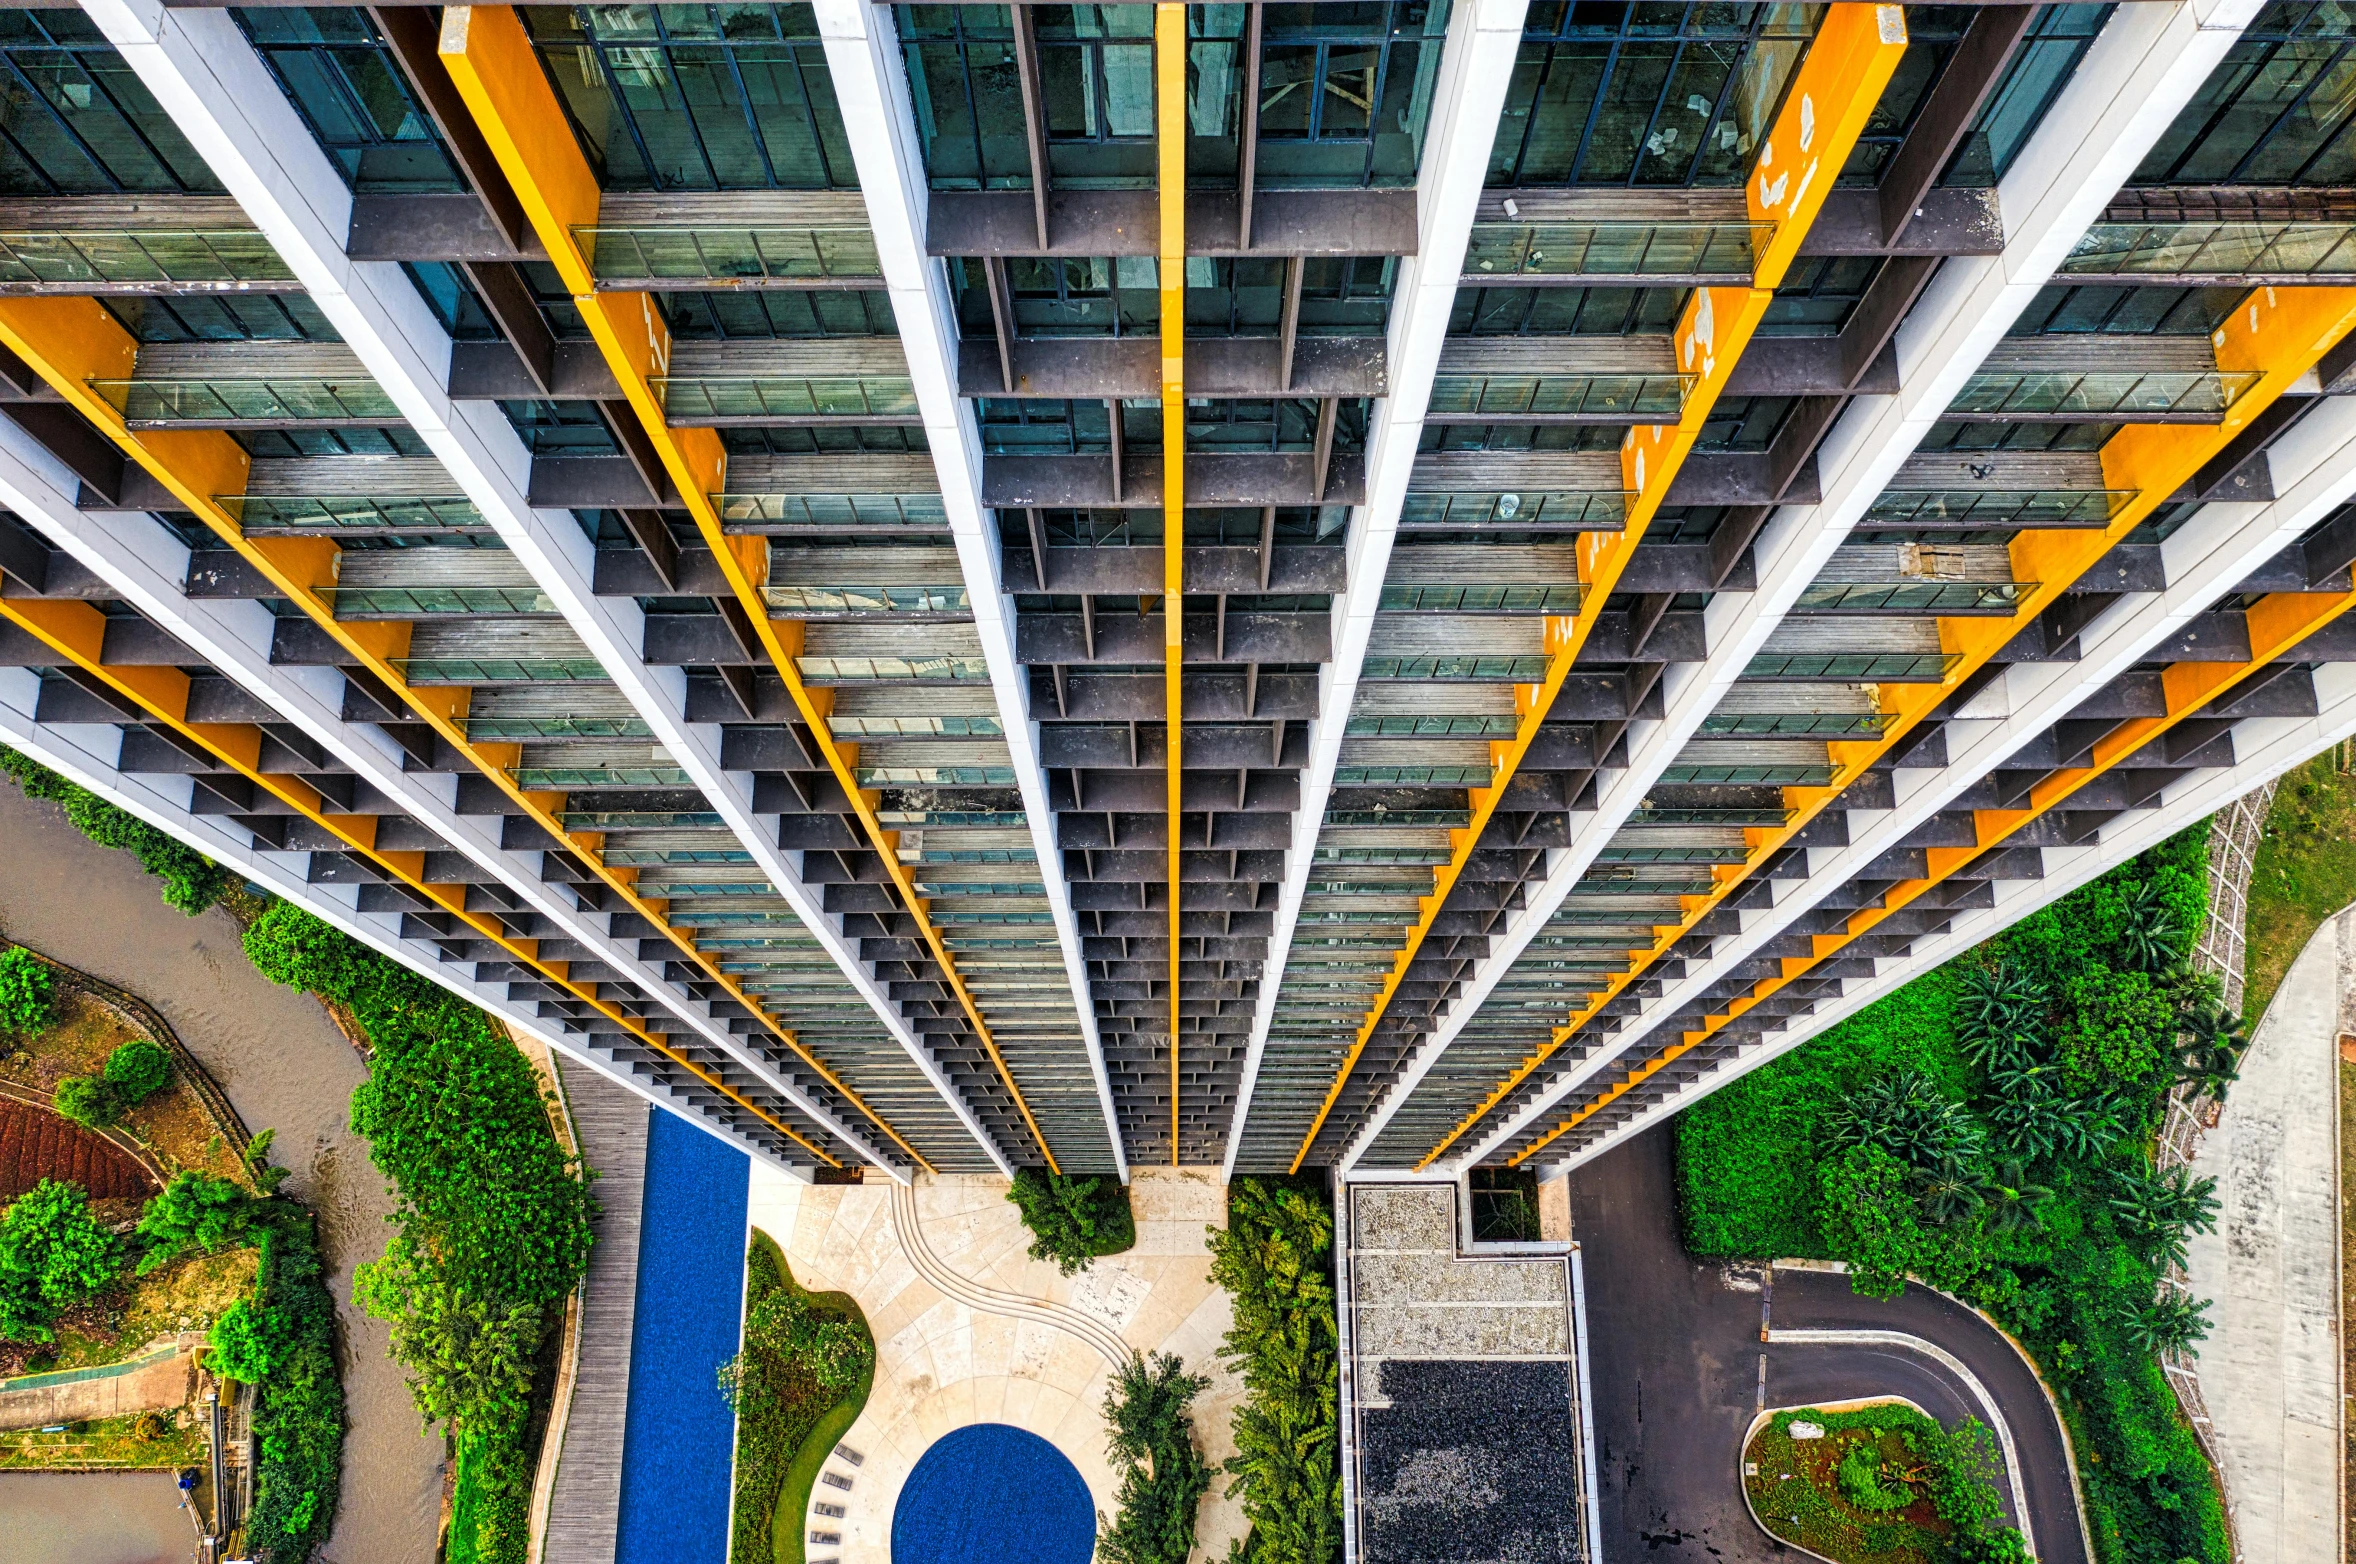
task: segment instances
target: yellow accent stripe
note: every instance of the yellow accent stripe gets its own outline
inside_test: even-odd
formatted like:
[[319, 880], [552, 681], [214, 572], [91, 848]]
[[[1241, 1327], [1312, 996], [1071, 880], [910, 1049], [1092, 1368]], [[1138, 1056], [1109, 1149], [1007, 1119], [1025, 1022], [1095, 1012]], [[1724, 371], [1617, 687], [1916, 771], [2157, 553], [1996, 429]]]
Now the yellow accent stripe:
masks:
[[2255, 372], [2259, 378], [2215, 425], [2128, 425], [2112, 437], [2100, 452], [2105, 489], [2136, 494], [2103, 531], [2030, 530], [2017, 533], [2010, 547], [2014, 579], [2031, 587], [2011, 618], [1939, 618], [1942, 649], [1955, 659], [1939, 684], [1882, 684], [1879, 693], [1887, 725], [1875, 739], [1828, 744], [1835, 773], [1828, 786], [1784, 789], [1790, 819], [1780, 827], [1747, 830], [1745, 862], [1713, 867], [1714, 888], [1703, 896], [1682, 898], [1678, 923], [1658, 928], [1651, 948], [1630, 952], [1631, 968], [1615, 975], [1417, 1164], [1428, 1166], [1532, 1075], [1579, 1030], [1802, 830], [1852, 782], [1897, 745], [1919, 721], [2041, 613], [2312, 366], [2356, 325], [2356, 288], [2261, 288], [2250, 293], [2212, 338], [2220, 371]]
[[427, 884], [424, 852], [380, 850], [376, 845], [380, 816], [332, 812], [326, 797], [300, 778], [262, 769], [263, 729], [248, 723], [193, 723], [186, 717], [191, 678], [179, 668], [107, 665], [102, 658], [107, 619], [94, 605], [79, 601], [0, 597], [0, 619], [25, 631], [67, 663], [100, 682], [182, 740], [214, 756], [219, 763], [318, 828], [391, 879], [411, 889], [553, 985], [596, 1010], [603, 1018], [830, 1165], [841, 1167], [839, 1159], [727, 1085], [711, 1071], [672, 1048], [666, 1039], [598, 994], [598, 985], [572, 980], [568, 963], [540, 959], [537, 940], [513, 938], [495, 918], [466, 910], [466, 884]]
[[806, 687], [798, 669], [802, 624], [770, 617], [763, 591], [769, 560], [765, 539], [727, 535], [711, 497], [723, 487], [727, 453], [713, 428], [671, 428], [651, 380], [666, 373], [671, 350], [667, 327], [650, 292], [600, 292], [573, 230], [596, 223], [602, 193], [520, 18], [510, 6], [446, 8], [440, 42], [441, 59], [503, 168], [576, 305], [793, 700], [1051, 1171], [1061, 1169], [897, 851], [897, 833], [884, 829], [876, 815], [877, 794], [859, 789], [855, 747], [836, 743], [827, 724], [833, 692]]
[[2057, 771], [2032, 788], [2026, 809], [1974, 810], [1974, 846], [1926, 850], [1928, 877], [1900, 882], [1885, 893], [1880, 906], [1857, 910], [1839, 933], [1814, 936], [1809, 956], [1783, 959], [1781, 972], [1754, 985], [1751, 991], [1637, 1068], [1587, 1106], [1565, 1118], [1509, 1161], [1516, 1167], [1783, 988], [1800, 979], [1897, 912], [1986, 855], [2151, 742], [2218, 699], [2356, 605], [2356, 592], [2344, 593], [2274, 593], [2263, 598], [2245, 614], [2253, 655], [2244, 663], [2175, 663], [2162, 672], [2164, 715], [2125, 721], [2096, 743], [2088, 765]]
[[1167, 867], [1168, 878], [1171, 1165], [1180, 1161], [1180, 1105], [1182, 900], [1184, 585], [1184, 474], [1186, 413], [1184, 365], [1187, 14], [1183, 3], [1155, 6], [1156, 115], [1159, 204], [1159, 270], [1163, 463], [1166, 775], [1168, 822]]
[[1472, 817], [1467, 828], [1450, 831], [1450, 861], [1436, 868], [1433, 894], [1418, 899], [1419, 912], [1290, 1165], [1295, 1173], [1302, 1167], [1533, 741], [1747, 344], [1906, 49], [1902, 6], [1846, 3], [1831, 5], [1786, 94], [1783, 109], [1763, 142], [1747, 191], [1751, 219], [1774, 226], [1755, 258], [1753, 286], [1694, 288], [1674, 335], [1677, 371], [1695, 378], [1675, 424], [1631, 427], [1621, 449], [1623, 488], [1629, 497], [1622, 531], [1579, 533], [1576, 558], [1582, 597], [1574, 616], [1546, 618], [1547, 671], [1543, 683], [1516, 688], [1517, 728], [1512, 740], [1491, 743], [1491, 783], [1471, 790]]
[[338, 623], [326, 593], [336, 580], [341, 548], [331, 537], [248, 538], [221, 498], [245, 493], [250, 459], [231, 436], [219, 430], [129, 430], [120, 411], [90, 389], [89, 381], [129, 377], [139, 344], [94, 297], [0, 297], [0, 343], [32, 366], [63, 398], [138, 463], [328, 634], [359, 665], [390, 688], [420, 719], [508, 797], [521, 813], [569, 848], [623, 903], [662, 932], [715, 983], [762, 1021], [793, 1053], [928, 1172], [931, 1165], [695, 944], [691, 935], [666, 919], [667, 900], [641, 896], [634, 887], [637, 870], [606, 865], [599, 837], [567, 831], [561, 819], [564, 794], [525, 790], [512, 776], [523, 755], [521, 745], [470, 742], [464, 724], [472, 691], [462, 687], [413, 687], [399, 669], [414, 626], [405, 622]]

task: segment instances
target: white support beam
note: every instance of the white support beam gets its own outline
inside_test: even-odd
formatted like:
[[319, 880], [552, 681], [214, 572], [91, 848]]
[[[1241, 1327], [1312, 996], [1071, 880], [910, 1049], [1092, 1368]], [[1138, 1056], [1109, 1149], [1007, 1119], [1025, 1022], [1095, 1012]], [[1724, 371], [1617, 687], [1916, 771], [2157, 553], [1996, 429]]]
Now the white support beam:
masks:
[[[452, 340], [396, 263], [354, 262], [343, 252], [353, 196], [265, 64], [226, 10], [168, 9], [156, 0], [86, 0], [85, 9], [257, 226], [417, 433], [606, 669], [666, 750], [689, 776], [893, 1038], [1003, 1173], [1013, 1166], [844, 935], [840, 920], [803, 884], [800, 853], [783, 851], [752, 808], [752, 776], [720, 765], [720, 726], [687, 720], [685, 673], [643, 661], [643, 614], [631, 598], [599, 598], [593, 591], [594, 548], [568, 510], [534, 510], [527, 499], [531, 453], [494, 403], [454, 402], [446, 392]], [[738, 1040], [728, 1050], [748, 1067], [768, 1068]]]
[[1874, 978], [1845, 985], [1841, 998], [1791, 1022], [1788, 1031], [1727, 1068], [1700, 1080], [1541, 1173], [1550, 1179], [1592, 1159], [1699, 1099], [1781, 1056], [1877, 1000], [2190, 825], [2356, 733], [2356, 664], [2334, 663], [2317, 669], [2318, 716], [2246, 720], [2233, 729], [2238, 764], [2189, 778], [2167, 790], [2159, 804], [2106, 826], [2096, 841], [2075, 846], [2042, 848], [2045, 876], [2037, 881], [1996, 881], [1996, 906], [1957, 913], [1946, 932], [1917, 941], [1905, 958], [1880, 960]]
[[852, 152], [1000, 717], [1095, 1084], [1107, 1138], [1122, 1182], [1129, 1181], [1129, 1165], [1046, 782], [1027, 673], [1016, 658], [1012, 599], [1003, 582], [1003, 553], [996, 514], [981, 504], [981, 445], [973, 408], [958, 395], [958, 328], [943, 263], [926, 253], [929, 185], [892, 9], [869, 0], [816, 0], [813, 8], [844, 122], [877, 132], [851, 136]]
[[1386, 339], [1389, 392], [1377, 401], [1368, 437], [1366, 502], [1352, 510], [1346, 544], [1346, 588], [1332, 602], [1331, 660], [1320, 669], [1317, 703], [1275, 918], [1223, 1161], [1223, 1176], [1232, 1177], [1268, 1040], [1366, 652], [1378, 609], [1482, 186], [1521, 41], [1529, 0], [1462, 0], [1450, 14], [1417, 181], [1418, 253], [1400, 258]]
[[191, 552], [153, 516], [144, 513], [77, 511], [72, 504], [77, 480], [14, 423], [0, 419], [0, 506], [13, 513], [220, 673], [232, 679], [318, 743], [352, 774], [498, 879], [554, 927], [641, 988], [694, 1033], [734, 1058], [763, 1084], [881, 1171], [895, 1172], [873, 1137], [841, 1119], [732, 1034], [725, 1020], [663, 977], [660, 963], [644, 961], [629, 944], [610, 935], [607, 918], [580, 906], [566, 890], [541, 878], [539, 852], [507, 849], [501, 843], [501, 817], [460, 815], [455, 776], [410, 774], [398, 747], [383, 733], [341, 719], [345, 677], [335, 668], [286, 668], [269, 660], [276, 620], [262, 603], [248, 600], [190, 600], [182, 588]]
[[1752, 595], [1715, 594], [1706, 613], [1707, 662], [1674, 667], [1663, 681], [1669, 708], [1664, 722], [1634, 724], [1629, 735], [1631, 766], [1601, 792], [1599, 811], [1569, 849], [1549, 853], [1548, 872], [1463, 988], [1440, 1027], [1416, 1050], [1339, 1165], [1353, 1168], [1465, 1026], [1725, 692], [1968, 380], [2212, 70], [2257, 6], [2137, 5], [2118, 8], [1998, 188], [2007, 241], [1998, 257], [1949, 258], [1909, 315], [1896, 341], [1902, 391], [1855, 398], [1817, 452], [1823, 498], [1813, 506], [1781, 506], [1754, 546], [1759, 588]]
[[256, 850], [249, 836], [222, 820], [192, 813], [193, 783], [185, 777], [131, 775], [117, 769], [123, 730], [111, 724], [56, 724], [34, 718], [41, 680], [33, 670], [0, 668], [0, 742], [229, 868], [250, 883], [292, 903], [497, 1018], [512, 1031], [528, 1035], [733, 1146], [801, 1181], [810, 1177], [751, 1138], [723, 1128], [692, 1107], [675, 1100], [621, 1062], [601, 1054], [503, 995], [503, 986], [464, 979], [429, 946], [399, 935], [399, 915], [356, 911], [357, 887], [312, 885], [304, 872], [309, 853]]
[[2011, 665], [1945, 726], [1948, 763], [1939, 769], [1898, 769], [1893, 810], [1850, 810], [1847, 844], [1810, 850], [1807, 879], [1775, 882], [1773, 904], [1743, 912], [1740, 934], [1718, 942], [1592, 1056], [1558, 1073], [1539, 1096], [1507, 1117], [1451, 1165], [1470, 1165], [1507, 1142], [1694, 1002], [1836, 888], [1847, 883], [2082, 702], [2167, 643], [2255, 569], [2296, 542], [2356, 492], [2356, 405], [2330, 398], [2284, 435], [2269, 452], [2279, 498], [2264, 504], [2213, 504], [2196, 511], [2161, 547], [2169, 588], [2120, 600], [2080, 632], [2078, 661]]

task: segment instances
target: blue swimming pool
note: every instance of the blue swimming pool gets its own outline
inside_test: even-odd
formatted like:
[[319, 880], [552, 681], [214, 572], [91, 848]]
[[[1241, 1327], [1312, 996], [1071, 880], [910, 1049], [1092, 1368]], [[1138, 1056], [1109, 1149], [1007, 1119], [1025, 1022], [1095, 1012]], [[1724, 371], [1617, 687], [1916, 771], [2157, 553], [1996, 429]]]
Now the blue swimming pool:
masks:
[[1089, 1564], [1095, 1539], [1095, 1515], [1089, 1492], [1073, 1464], [1049, 1442], [1018, 1427], [991, 1423], [960, 1428], [937, 1441], [922, 1456], [903, 1487], [892, 1520], [891, 1564], [982, 1564], [987, 1561], [1028, 1564]]
[[750, 1173], [747, 1155], [666, 1110], [650, 1109], [616, 1547], [616, 1564], [726, 1564], [735, 1418], [717, 1388], [716, 1370], [738, 1350]]

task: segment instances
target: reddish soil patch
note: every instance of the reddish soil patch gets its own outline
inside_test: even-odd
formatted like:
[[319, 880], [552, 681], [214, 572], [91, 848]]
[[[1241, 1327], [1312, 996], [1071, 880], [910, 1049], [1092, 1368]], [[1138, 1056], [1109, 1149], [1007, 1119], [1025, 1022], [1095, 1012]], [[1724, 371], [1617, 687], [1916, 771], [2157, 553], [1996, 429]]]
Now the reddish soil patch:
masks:
[[48, 1111], [0, 1098], [0, 1199], [8, 1199], [29, 1191], [44, 1177], [82, 1185], [94, 1199], [144, 1196], [155, 1191], [154, 1180], [134, 1159], [106, 1140]]

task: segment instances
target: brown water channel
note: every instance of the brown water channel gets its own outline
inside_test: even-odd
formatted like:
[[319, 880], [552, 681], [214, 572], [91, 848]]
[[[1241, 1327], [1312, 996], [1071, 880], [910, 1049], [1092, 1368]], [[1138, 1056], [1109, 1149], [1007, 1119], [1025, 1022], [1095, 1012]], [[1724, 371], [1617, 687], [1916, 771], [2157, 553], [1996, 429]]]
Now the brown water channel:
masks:
[[[169, 907], [132, 855], [95, 846], [73, 829], [54, 805], [27, 800], [12, 783], [0, 778], [0, 933], [135, 992], [159, 1009], [228, 1095], [250, 1130], [276, 1129], [272, 1160], [295, 1171], [287, 1187], [316, 1213], [337, 1299], [348, 1421], [339, 1516], [324, 1557], [336, 1564], [428, 1564], [434, 1552], [442, 1469], [441, 1441], [424, 1436], [401, 1375], [388, 1356], [386, 1328], [351, 1306], [352, 1270], [384, 1251], [391, 1200], [348, 1121], [348, 1098], [365, 1073], [360, 1059], [314, 999], [263, 980], [244, 958], [233, 919], [218, 909], [192, 919]], [[160, 1556], [117, 1548], [124, 1524], [82, 1486], [33, 1524], [49, 1527], [68, 1551], [51, 1556], [104, 1563]], [[0, 1536], [10, 1536], [20, 1513], [8, 1495], [28, 1479], [0, 1477]], [[31, 1480], [91, 1486], [130, 1480], [103, 1475]]]
[[195, 1556], [196, 1534], [193, 1520], [181, 1503], [172, 1473], [159, 1471], [61, 1474], [0, 1473], [0, 1532], [9, 1564], [184, 1564]]

